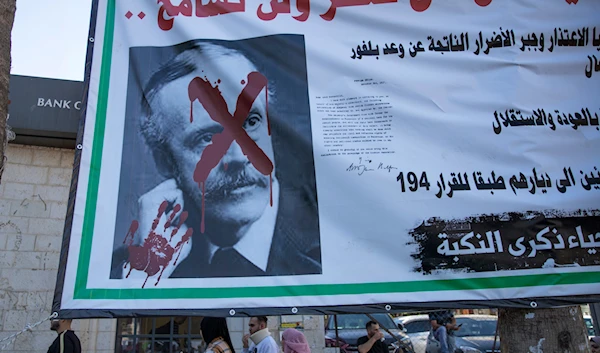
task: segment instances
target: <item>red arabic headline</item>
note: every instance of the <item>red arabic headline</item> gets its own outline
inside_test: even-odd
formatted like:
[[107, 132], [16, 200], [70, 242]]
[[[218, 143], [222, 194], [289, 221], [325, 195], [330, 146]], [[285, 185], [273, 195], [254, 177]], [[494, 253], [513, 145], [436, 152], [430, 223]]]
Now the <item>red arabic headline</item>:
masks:
[[[167, 31], [173, 28], [175, 17], [179, 16], [190, 17], [194, 15], [200, 18], [240, 12], [245, 12], [245, 0], [209, 0], [208, 4], [202, 4], [202, 0], [182, 0], [179, 5], [173, 5], [170, 0], [158, 0], [157, 3], [161, 5], [158, 12], [158, 25], [162, 30]], [[264, 4], [259, 5], [257, 12], [257, 17], [264, 21], [269, 21], [275, 19], [278, 14], [291, 14], [291, 7], [290, 0], [270, 0], [271, 9], [265, 9]], [[373, 4], [395, 3], [399, 0], [331, 0], [331, 5], [326, 13], [320, 15], [325, 21], [330, 21], [334, 18], [337, 8], [343, 7], [362, 6]], [[293, 17], [294, 19], [302, 22], [308, 19], [310, 11], [310, 0], [296, 0], [296, 9], [301, 14]], [[410, 4], [413, 10], [421, 13], [430, 7], [432, 0], [410, 0]], [[484, 7], [490, 5], [493, 0], [473, 0], [477, 5]], [[566, 0], [568, 3], [573, 0]]]

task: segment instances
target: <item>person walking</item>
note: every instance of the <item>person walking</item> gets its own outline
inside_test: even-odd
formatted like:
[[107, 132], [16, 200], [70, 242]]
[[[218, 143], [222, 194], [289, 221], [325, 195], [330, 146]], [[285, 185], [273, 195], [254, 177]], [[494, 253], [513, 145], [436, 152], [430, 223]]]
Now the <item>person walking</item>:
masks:
[[279, 348], [270, 333], [267, 326], [267, 316], [256, 316], [251, 318], [248, 325], [249, 329], [249, 334], [244, 335], [242, 339], [243, 349], [243, 353], [279, 353]]
[[205, 353], [235, 353], [228, 329], [226, 319], [222, 318], [204, 317], [201, 323], [201, 332], [203, 339], [207, 344]]
[[82, 353], [80, 340], [71, 328], [72, 319], [57, 319], [51, 321], [51, 330], [58, 332], [58, 336], [52, 343], [47, 352], [50, 353]]
[[283, 331], [281, 342], [284, 353], [311, 353], [311, 351], [306, 338], [303, 333], [295, 329], [290, 328]]

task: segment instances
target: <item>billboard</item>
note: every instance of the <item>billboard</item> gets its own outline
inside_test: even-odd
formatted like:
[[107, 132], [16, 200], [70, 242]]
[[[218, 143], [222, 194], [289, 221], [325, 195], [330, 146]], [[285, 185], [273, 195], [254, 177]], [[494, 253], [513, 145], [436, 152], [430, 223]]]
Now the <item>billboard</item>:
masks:
[[600, 25], [597, 20], [600, 2], [553, 1], [391, 1], [300, 0], [142, 1], [100, 0], [94, 3], [86, 117], [78, 152], [79, 168], [75, 175], [54, 308], [76, 315], [106, 316], [137, 315], [165, 310], [232, 315], [245, 314], [348, 310], [362, 306], [375, 310], [471, 303], [519, 305], [529, 298], [576, 301], [578, 297], [600, 294], [600, 173], [596, 154], [600, 147], [599, 115]]

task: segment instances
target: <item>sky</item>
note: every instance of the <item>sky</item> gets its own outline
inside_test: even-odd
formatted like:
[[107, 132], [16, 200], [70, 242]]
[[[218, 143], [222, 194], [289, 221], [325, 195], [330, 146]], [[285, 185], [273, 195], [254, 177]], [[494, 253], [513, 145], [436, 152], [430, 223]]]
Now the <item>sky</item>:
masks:
[[12, 61], [11, 74], [79, 81], [83, 81], [91, 7], [91, 0], [17, 0], [17, 8], [14, 25], [12, 32], [12, 46], [11, 51]]

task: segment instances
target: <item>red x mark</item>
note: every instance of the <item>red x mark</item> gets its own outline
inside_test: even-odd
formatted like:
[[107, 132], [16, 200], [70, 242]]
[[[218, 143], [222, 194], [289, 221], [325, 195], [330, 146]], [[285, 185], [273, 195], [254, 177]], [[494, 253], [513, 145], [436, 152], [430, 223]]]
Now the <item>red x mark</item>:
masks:
[[[202, 211], [201, 232], [204, 232], [204, 186], [210, 172], [215, 168], [226, 153], [234, 140], [238, 143], [243, 153], [257, 170], [264, 175], [271, 175], [273, 168], [273, 163], [269, 158], [248, 134], [243, 127], [245, 121], [255, 100], [262, 90], [267, 87], [267, 78], [259, 72], [252, 72], [248, 75], [247, 84], [238, 97], [234, 114], [230, 115], [226, 102], [218, 88], [212, 86], [208, 79], [196, 77], [191, 81], [188, 87], [188, 92], [191, 105], [197, 99], [208, 113], [211, 119], [223, 126], [223, 132], [213, 135], [211, 144], [204, 149], [194, 171], [193, 179], [202, 190]], [[270, 126], [267, 119], [268, 131], [270, 136]]]

